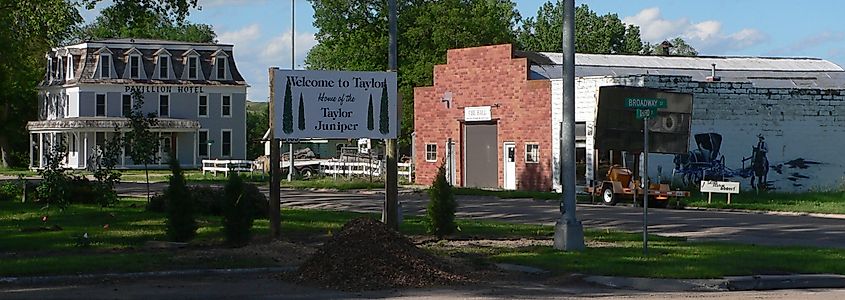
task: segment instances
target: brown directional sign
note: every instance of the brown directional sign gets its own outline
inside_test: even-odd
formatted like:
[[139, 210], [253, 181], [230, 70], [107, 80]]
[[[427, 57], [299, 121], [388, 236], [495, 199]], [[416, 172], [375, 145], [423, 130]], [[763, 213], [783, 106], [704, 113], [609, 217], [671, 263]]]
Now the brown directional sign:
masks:
[[[597, 106], [595, 130], [595, 148], [602, 150], [614, 150], [636, 152], [643, 152], [643, 131], [644, 123], [642, 119], [648, 113], [649, 141], [649, 152], [677, 154], [688, 153], [693, 98], [691, 94], [679, 93], [647, 88], [623, 86], [607, 86], [599, 88], [599, 97]], [[644, 109], [648, 112], [637, 112]]]

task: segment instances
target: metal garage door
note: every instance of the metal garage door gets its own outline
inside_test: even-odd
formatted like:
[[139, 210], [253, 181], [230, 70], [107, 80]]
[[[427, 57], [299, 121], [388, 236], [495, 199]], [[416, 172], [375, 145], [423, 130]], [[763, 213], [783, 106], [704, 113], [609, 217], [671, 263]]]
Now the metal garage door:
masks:
[[464, 150], [464, 186], [469, 187], [481, 187], [494, 188], [498, 187], [498, 171], [497, 124], [465, 124]]

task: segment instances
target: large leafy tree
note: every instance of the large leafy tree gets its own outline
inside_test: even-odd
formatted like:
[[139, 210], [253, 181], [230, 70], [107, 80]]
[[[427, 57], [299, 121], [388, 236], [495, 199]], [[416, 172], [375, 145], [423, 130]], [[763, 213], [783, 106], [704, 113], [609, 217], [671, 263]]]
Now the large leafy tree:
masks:
[[[413, 87], [433, 85], [433, 65], [445, 63], [447, 49], [515, 42], [513, 29], [521, 19], [512, 0], [445, 0], [439, 1], [397, 0], [398, 18], [398, 35], [399, 93], [403, 102], [399, 140], [401, 152], [409, 152], [410, 134], [413, 130]], [[379, 0], [339, 0], [331, 1], [311, 0], [314, 10], [314, 24], [318, 31], [316, 37], [318, 44], [307, 54], [306, 63], [310, 69], [326, 69], [372, 71], [382, 71], [387, 69], [388, 44], [387, 1]]]
[[[85, 0], [81, 1], [63, 0], [0, 0], [0, 68], [0, 165], [5, 166], [16, 163], [23, 164], [28, 150], [25, 125], [27, 121], [36, 119], [37, 109], [37, 97], [36, 86], [43, 79], [46, 63], [44, 55], [51, 48], [68, 42], [79, 29], [79, 25], [83, 20], [79, 14], [80, 4], [92, 9], [100, 0]], [[164, 15], [175, 24], [182, 24], [190, 9], [197, 7], [197, 0], [112, 0], [113, 6], [120, 7], [120, 11], [149, 10], [160, 16]]]
[[[590, 9], [585, 3], [575, 8], [575, 51], [580, 53], [625, 54], [639, 54], [643, 48], [638, 26], [627, 25], [620, 20], [617, 14], [608, 13], [600, 16]], [[521, 26], [517, 31], [517, 41], [523, 50], [549, 52], [560, 52], [562, 48], [562, 11], [559, 0], [543, 4], [538, 10], [536, 17], [527, 18], [523, 21]]]
[[36, 95], [36, 85], [43, 79], [45, 67], [44, 53], [69, 37], [76, 25], [82, 20], [75, 5], [65, 0], [6, 0], [0, 3], [0, 37], [0, 164], [5, 167], [24, 164], [29, 140], [26, 136], [26, 121], [35, 119], [37, 114]]
[[211, 25], [190, 23], [173, 14], [169, 14], [165, 11], [160, 10], [134, 3], [117, 3], [104, 9], [94, 22], [83, 27], [78, 34], [78, 40], [96, 40], [112, 38], [141, 38], [173, 40], [191, 42], [206, 43], [215, 42], [216, 35]]

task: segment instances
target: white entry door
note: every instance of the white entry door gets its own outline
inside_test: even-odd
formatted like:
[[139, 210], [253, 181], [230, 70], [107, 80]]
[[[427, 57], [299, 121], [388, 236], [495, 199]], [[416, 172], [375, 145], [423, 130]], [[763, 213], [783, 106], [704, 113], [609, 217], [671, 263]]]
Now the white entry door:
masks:
[[503, 171], [504, 189], [512, 190], [516, 189], [516, 182], [515, 143], [511, 142], [505, 142], [503, 145]]

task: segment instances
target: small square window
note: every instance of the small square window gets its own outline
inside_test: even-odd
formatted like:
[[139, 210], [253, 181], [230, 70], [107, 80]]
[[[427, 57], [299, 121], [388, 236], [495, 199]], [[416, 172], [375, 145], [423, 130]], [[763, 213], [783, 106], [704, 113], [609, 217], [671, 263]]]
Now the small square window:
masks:
[[436, 162], [437, 160], [437, 145], [435, 144], [426, 144], [426, 149], [425, 153], [426, 161], [429, 162]]
[[534, 144], [528, 143], [530, 144], [526, 144], [525, 157], [525, 162], [528, 163], [539, 163], [539, 144]]

